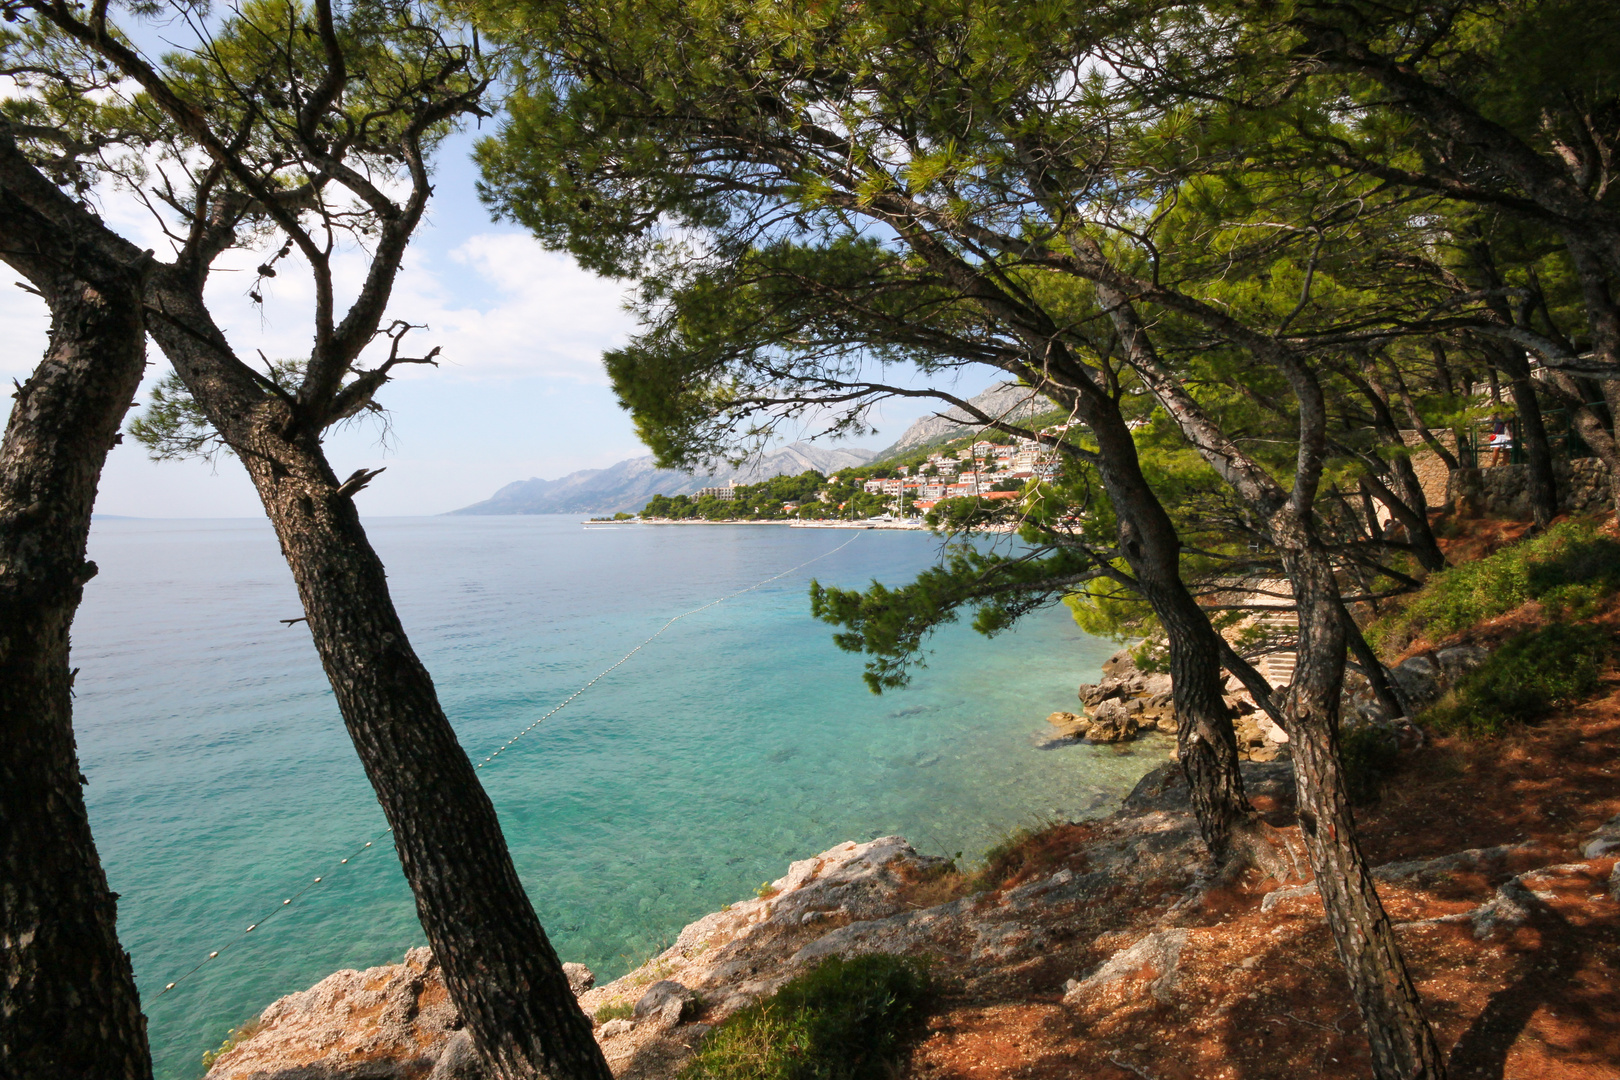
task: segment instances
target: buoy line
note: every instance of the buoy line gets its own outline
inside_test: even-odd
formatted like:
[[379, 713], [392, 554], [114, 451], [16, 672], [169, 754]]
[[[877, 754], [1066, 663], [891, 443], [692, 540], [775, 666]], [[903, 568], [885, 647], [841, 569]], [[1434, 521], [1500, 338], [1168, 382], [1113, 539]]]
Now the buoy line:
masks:
[[[862, 533], [856, 532], [851, 538], [839, 546], [747, 587], [725, 595], [667, 620], [663, 625], [617, 660], [476, 764], [475, 769], [482, 769], [524, 736], [573, 702], [594, 685], [622, 665], [676, 623], [686, 618], [758, 589], [839, 552], [859, 538]], [[163, 986], [153, 999], [160, 997], [174, 989], [279, 913], [286, 910], [331, 875], [335, 870], [315, 877], [247, 927], [230, 941], [209, 953], [191, 968]], [[390, 827], [372, 837], [337, 863], [340, 869], [394, 830]]]

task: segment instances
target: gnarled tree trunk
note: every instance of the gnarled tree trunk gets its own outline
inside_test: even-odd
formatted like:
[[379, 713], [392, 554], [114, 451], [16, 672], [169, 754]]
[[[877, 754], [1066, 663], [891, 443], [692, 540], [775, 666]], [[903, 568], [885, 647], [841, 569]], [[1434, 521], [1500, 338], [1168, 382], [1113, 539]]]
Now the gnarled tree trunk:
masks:
[[[115, 894], [110, 891], [91, 835], [73, 729], [70, 629], [94, 565], [86, 560], [87, 535], [101, 471], [140, 381], [145, 361], [141, 309], [142, 269], [110, 256], [38, 211], [31, 202], [65, 200], [0, 135], [0, 258], [29, 278], [46, 299], [53, 314], [49, 347], [39, 367], [18, 391], [0, 451], [0, 1076], [42, 1080], [146, 1080], [152, 1070], [145, 1025], [128, 955], [117, 942]], [[26, 200], [15, 189], [25, 180]]]
[[1444, 1063], [1357, 839], [1353, 817], [1345, 792], [1337, 743], [1338, 717], [1346, 644], [1345, 615], [1330, 560], [1310, 536], [1308, 523], [1281, 521], [1274, 525], [1299, 612], [1298, 663], [1283, 718], [1292, 745], [1301, 831], [1335, 945], [1367, 1029], [1375, 1076], [1382, 1080], [1444, 1077]]
[[1171, 519], [1141, 473], [1133, 438], [1116, 409], [1111, 414], [1087, 418], [1099, 445], [1098, 470], [1118, 516], [1121, 547], [1142, 596], [1154, 610], [1166, 632], [1177, 726], [1178, 754], [1202, 837], [1217, 862], [1236, 854], [1269, 870], [1276, 870], [1268, 845], [1259, 841], [1263, 823], [1245, 795], [1233, 724], [1224, 700], [1222, 652], [1216, 631], [1180, 577], [1181, 542]]
[[246, 378], [200, 303], [199, 290], [177, 273], [163, 272], [155, 298], [166, 315], [153, 321], [153, 333], [213, 425], [246, 465], [294, 577], [313, 639], [354, 745], [393, 832], [396, 847], [426, 935], [444, 974], [449, 993], [487, 1066], [499, 1080], [545, 1077], [610, 1080], [611, 1074], [514, 868], [495, 811], [438, 701], [430, 676], [412, 649], [389, 595], [384, 567], [369, 543], [352, 500], [325, 460], [318, 434], [300, 426], [289, 402], [264, 393]]

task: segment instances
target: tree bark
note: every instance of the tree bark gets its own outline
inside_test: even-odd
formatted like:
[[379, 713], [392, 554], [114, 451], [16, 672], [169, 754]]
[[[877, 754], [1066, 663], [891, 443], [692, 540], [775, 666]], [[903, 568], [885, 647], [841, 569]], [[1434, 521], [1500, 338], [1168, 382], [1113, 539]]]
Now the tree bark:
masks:
[[[1233, 724], [1223, 696], [1222, 640], [1182, 580], [1180, 568], [1181, 541], [1172, 521], [1142, 472], [1135, 441], [1116, 403], [1094, 387], [1076, 392], [1075, 410], [1099, 441], [1098, 470], [1118, 516], [1121, 548], [1141, 591], [1167, 632], [1179, 756], [1203, 839], [1217, 862], [1236, 854], [1280, 877], [1284, 871], [1266, 834], [1267, 827], [1245, 795]], [[1147, 347], [1144, 333], [1124, 293], [1102, 286], [1098, 291], [1128, 356]]]
[[[1218, 862], [1238, 853], [1269, 871], [1281, 874], [1281, 863], [1266, 835], [1268, 827], [1246, 798], [1232, 724], [1221, 693], [1221, 639], [1180, 578], [1180, 540], [1173, 523], [1142, 472], [1135, 442], [1116, 402], [1061, 342], [1056, 324], [1045, 312], [1005, 293], [1000, 284], [948, 251], [924, 230], [902, 225], [898, 231], [944, 278], [993, 318], [1007, 321], [1034, 354], [1045, 357], [1041, 364], [1009, 364], [1008, 371], [1067, 406], [1098, 439], [1097, 469], [1119, 521], [1120, 547], [1140, 590], [1166, 630], [1170, 656], [1179, 753], [1203, 840]], [[1140, 338], [1127, 306], [1105, 297], [1104, 302], [1114, 304], [1113, 323], [1128, 349]]]
[[1558, 512], [1557, 482], [1540, 403], [1536, 395], [1529, 365], [1522, 350], [1503, 346], [1492, 350], [1492, 356], [1509, 380], [1509, 390], [1519, 422], [1518, 433], [1527, 461], [1527, 491], [1531, 505], [1533, 521], [1539, 527], [1546, 528]]
[[200, 289], [165, 270], [155, 299], [166, 315], [153, 320], [153, 333], [211, 422], [245, 464], [295, 579], [312, 637], [354, 745], [386, 816], [423, 928], [445, 975], [447, 988], [485, 1063], [498, 1080], [525, 1080], [534, 1076], [610, 1080], [611, 1074], [512, 864], [494, 808], [441, 707], [431, 679], [411, 647], [390, 597], [383, 565], [370, 545], [353, 504], [324, 457], [318, 435], [298, 424], [292, 403], [259, 392], [246, 378], [201, 305]]
[[1183, 581], [1180, 572], [1181, 542], [1171, 519], [1141, 473], [1134, 442], [1119, 412], [1088, 416], [1082, 412], [1099, 443], [1099, 471], [1119, 520], [1120, 545], [1143, 598], [1150, 604], [1167, 634], [1179, 757], [1203, 839], [1217, 863], [1238, 855], [1271, 871], [1277, 870], [1263, 835], [1263, 823], [1245, 795], [1233, 723], [1223, 697], [1223, 662], [1217, 633]]
[[[116, 904], [96, 852], [86, 809], [72, 723], [71, 625], [94, 565], [86, 560], [87, 534], [101, 470], [140, 382], [145, 362], [141, 265], [120, 262], [38, 212], [12, 189], [13, 169], [26, 166], [7, 137], [0, 147], [0, 257], [28, 277], [47, 300], [52, 316], [49, 346], [40, 366], [18, 391], [0, 450], [0, 1076], [42, 1080], [79, 1080], [94, 1077], [146, 1080], [153, 1074], [145, 1025], [128, 955], [117, 942]], [[47, 201], [66, 198], [35, 173]]]
[[[1299, 405], [1299, 452], [1291, 490], [1287, 490], [1241, 449], [1163, 365], [1144, 332], [1131, 363], [1188, 440], [1266, 526], [1293, 587], [1299, 625], [1296, 671], [1281, 716], [1293, 750], [1301, 829], [1329, 924], [1367, 1030], [1377, 1080], [1436, 1080], [1444, 1076], [1444, 1064], [1359, 846], [1340, 770], [1337, 736], [1346, 644], [1344, 609], [1330, 556], [1313, 529], [1311, 517], [1327, 442], [1327, 412], [1319, 380], [1301, 356], [1200, 302], [1163, 289], [1167, 295], [1217, 331], [1229, 331], [1237, 343], [1287, 376]], [[1120, 311], [1130, 310], [1123, 293], [1110, 297], [1114, 282], [1099, 281], [1099, 299]], [[1142, 282], [1140, 292], [1161, 288]]]
[[1354, 819], [1344, 791], [1337, 740], [1339, 706], [1346, 644], [1343, 607], [1329, 558], [1309, 536], [1307, 523], [1281, 522], [1283, 562], [1294, 588], [1300, 626], [1298, 664], [1283, 719], [1292, 744], [1301, 831], [1337, 950], [1368, 1033], [1375, 1076], [1382, 1080], [1445, 1077], [1444, 1063], [1355, 834]]

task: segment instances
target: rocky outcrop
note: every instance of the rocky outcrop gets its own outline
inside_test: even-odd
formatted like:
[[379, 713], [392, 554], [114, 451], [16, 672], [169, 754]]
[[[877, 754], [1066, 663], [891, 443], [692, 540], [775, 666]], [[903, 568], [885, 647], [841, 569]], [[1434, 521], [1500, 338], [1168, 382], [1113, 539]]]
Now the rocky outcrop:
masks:
[[1114, 743], [1128, 741], [1145, 732], [1158, 731], [1174, 734], [1176, 723], [1171, 692], [1171, 678], [1166, 674], [1141, 672], [1130, 649], [1121, 649], [1103, 663], [1101, 683], [1080, 685], [1078, 694], [1086, 713], [1055, 713], [1048, 717], [1064, 737], [1081, 738], [1093, 743]]
[[1585, 859], [1597, 859], [1620, 853], [1620, 815], [1617, 815], [1606, 822], [1590, 835], [1582, 846], [1582, 853]]
[[1094, 972], [1082, 980], [1072, 980], [1065, 985], [1064, 1002], [1072, 1004], [1096, 993], [1102, 988], [1128, 981], [1162, 1003], [1170, 1004], [1177, 979], [1180, 957], [1190, 935], [1186, 928], [1173, 928], [1147, 935], [1133, 945], [1114, 954]]
[[[1466, 674], [1481, 664], [1489, 655], [1489, 651], [1479, 646], [1466, 643], [1411, 657], [1390, 669], [1389, 676], [1393, 688], [1410, 716], [1431, 705]], [[1378, 708], [1368, 692], [1366, 697], [1355, 702], [1359, 714]]]
[[[1068, 826], [1070, 844], [1055, 861], [1029, 865], [1016, 876], [972, 890], [949, 861], [920, 854], [899, 837], [844, 843], [793, 865], [760, 896], [725, 907], [686, 926], [672, 946], [617, 980], [582, 991], [579, 1002], [588, 1015], [603, 1016], [595, 1034], [619, 1080], [671, 1080], [714, 1026], [829, 957], [882, 953], [929, 957], [964, 1000], [1061, 989], [1064, 1013], [1088, 1024], [1126, 1009], [1192, 1008], [1212, 983], [1262, 962], [1251, 951], [1285, 927], [1320, 918], [1314, 885], [1297, 879], [1235, 887], [1210, 874], [1180, 768], [1170, 761], [1146, 775], [1112, 817]], [[476, 1056], [450, 1005], [431, 955], [417, 948], [400, 965], [337, 974], [264, 1010], [258, 1029], [215, 1063], [208, 1080], [480, 1080]], [[1382, 865], [1373, 871], [1381, 891], [1393, 890], [1408, 920], [1397, 929], [1458, 924], [1468, 940], [1494, 941], [1535, 920], [1555, 893], [1600, 900], [1593, 887], [1620, 899], [1620, 864], [1612, 859], [1620, 834], [1620, 816], [1585, 837], [1586, 864], [1548, 865], [1568, 855], [1527, 842]], [[1251, 762], [1242, 764], [1246, 790], [1271, 820], [1286, 820], [1295, 802], [1291, 764]], [[1222, 944], [1226, 918], [1246, 905], [1255, 924], [1237, 944]], [[591, 984], [590, 972], [569, 967], [575, 987]]]
[[[937, 886], [956, 875], [949, 860], [921, 855], [899, 836], [844, 844], [792, 865], [761, 897], [740, 901], [686, 926], [671, 947], [619, 979], [583, 992], [579, 1000], [588, 1015], [615, 1013], [595, 1029], [598, 1040], [619, 1078], [670, 1077], [711, 1026], [828, 957], [883, 953], [927, 955], [965, 971], [968, 984], [1041, 960], [1074, 919], [1107, 910], [1104, 901], [1124, 888], [1185, 888], [1201, 866], [1195, 823], [1186, 811], [1157, 809], [1152, 798], [1142, 797], [1135, 812], [1087, 825], [1097, 831], [1083, 867], [1063, 866], [1001, 891], [968, 894], [936, 904]], [[258, 1030], [216, 1061], [206, 1080], [476, 1080], [476, 1062], [428, 949], [414, 949], [400, 965], [336, 973], [309, 990], [283, 998], [264, 1011]]]
[[[216, 1058], [207, 1075], [210, 1080], [413, 1080], [431, 1074], [438, 1080], [460, 1076], [453, 1060], [444, 1071], [434, 1071], [459, 1028], [459, 1018], [448, 997], [439, 969], [428, 948], [407, 951], [401, 964], [336, 972], [307, 990], [281, 998], [263, 1011], [247, 1037], [237, 1035], [238, 1045]], [[470, 1053], [471, 1048], [457, 1042], [451, 1057]]]
[[[1175, 732], [1176, 723], [1170, 675], [1140, 672], [1130, 649], [1122, 649], [1103, 664], [1103, 678], [1098, 684], [1081, 684], [1078, 694], [1088, 713], [1057, 712], [1047, 717], [1062, 739], [1084, 739], [1091, 742], [1125, 742], [1141, 731]], [[1393, 691], [1404, 707], [1404, 716], [1391, 716], [1379, 702], [1367, 678], [1353, 670], [1347, 670], [1340, 710], [1346, 732], [1369, 726], [1386, 735], [1399, 749], [1412, 749], [1423, 743], [1423, 734], [1409, 718], [1436, 702], [1447, 690], [1488, 657], [1489, 651], [1477, 645], [1464, 642], [1407, 659], [1387, 672]], [[1263, 762], [1288, 758], [1289, 736], [1256, 702], [1240, 680], [1230, 675], [1223, 688], [1223, 698], [1231, 717], [1241, 760]]]

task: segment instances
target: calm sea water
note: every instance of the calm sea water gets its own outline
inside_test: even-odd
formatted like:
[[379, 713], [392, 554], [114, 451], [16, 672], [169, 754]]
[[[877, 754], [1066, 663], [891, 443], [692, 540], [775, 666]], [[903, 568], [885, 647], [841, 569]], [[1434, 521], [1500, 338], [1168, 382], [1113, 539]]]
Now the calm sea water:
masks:
[[[1018, 826], [1105, 809], [1163, 755], [1164, 747], [1038, 749], [1048, 711], [1073, 707], [1075, 684], [1094, 680], [1112, 645], [1083, 635], [1061, 610], [1035, 617], [1014, 633], [989, 641], [960, 626], [945, 629], [911, 688], [874, 698], [860, 682], [860, 658], [836, 650], [828, 627], [808, 617], [807, 582], [901, 584], [938, 557], [937, 541], [923, 534], [742, 527], [629, 527], [585, 531], [574, 517], [379, 519], [366, 524], [388, 567], [398, 608], [469, 754], [481, 759], [675, 615], [840, 546], [850, 546], [772, 584], [684, 619], [483, 770], [521, 876], [560, 954], [612, 978], [666, 944], [684, 924], [784, 873], [787, 864], [845, 840], [900, 833], [925, 852], [975, 855]], [[271, 1001], [340, 969], [392, 962], [423, 939], [391, 846], [384, 840], [345, 866], [338, 861], [385, 827], [303, 627], [278, 623], [301, 612], [269, 526], [257, 521], [105, 521], [93, 527], [89, 554], [100, 566], [76, 623], [77, 721], [90, 813], [145, 1001], [160, 1078], [195, 1078], [201, 1053]], [[223, 954], [170, 992], [158, 992], [217, 948]], [[318, 875], [324, 880], [289, 908], [278, 906]]]

